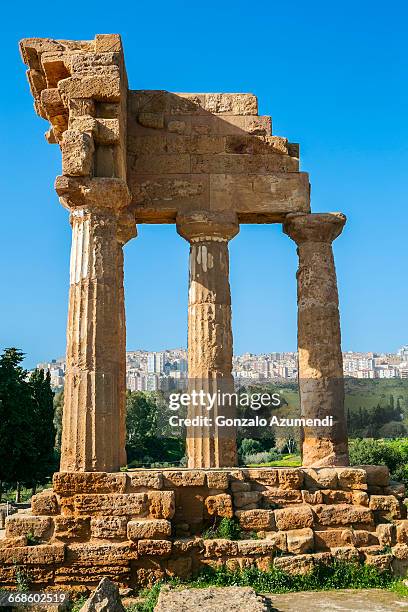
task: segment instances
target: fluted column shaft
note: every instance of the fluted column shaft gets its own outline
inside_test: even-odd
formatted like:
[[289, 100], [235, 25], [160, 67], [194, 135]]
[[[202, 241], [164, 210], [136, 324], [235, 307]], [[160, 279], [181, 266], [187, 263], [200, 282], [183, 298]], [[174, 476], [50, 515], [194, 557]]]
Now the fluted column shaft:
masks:
[[134, 222], [134, 218], [131, 214], [122, 213], [118, 220], [117, 243], [117, 258], [118, 306], [118, 339], [119, 361], [118, 392], [119, 412], [120, 416], [119, 421], [119, 435], [120, 465], [123, 466], [127, 464], [126, 447], [126, 324], [125, 305], [124, 282], [124, 258], [123, 247], [129, 240], [137, 235], [136, 227]]
[[[219, 393], [234, 393], [234, 384], [232, 373], [232, 348], [231, 303], [229, 280], [229, 260], [228, 241], [238, 233], [239, 227], [235, 215], [223, 215], [196, 213], [177, 217], [177, 227], [180, 234], [190, 242], [188, 325], [188, 366], [190, 390], [203, 391], [215, 397]], [[235, 412], [232, 401], [221, 400], [216, 402], [210, 413], [205, 407], [190, 405], [188, 416], [192, 418], [199, 416], [211, 418], [212, 424], [188, 428], [187, 435], [187, 444], [188, 466], [194, 468], [210, 468], [236, 465], [236, 439], [234, 427], [218, 427], [216, 423], [217, 416], [233, 417]]]
[[284, 230], [298, 245], [299, 266], [297, 277], [298, 307], [298, 337], [299, 381], [302, 417], [306, 419], [322, 419], [333, 416], [332, 424], [325, 426], [307, 425], [303, 428], [302, 453], [303, 466], [319, 466], [348, 465], [347, 427], [344, 406], [344, 392], [343, 369], [337, 281], [331, 242], [341, 233], [346, 220], [345, 216], [340, 213], [299, 215], [288, 215], [284, 225]]

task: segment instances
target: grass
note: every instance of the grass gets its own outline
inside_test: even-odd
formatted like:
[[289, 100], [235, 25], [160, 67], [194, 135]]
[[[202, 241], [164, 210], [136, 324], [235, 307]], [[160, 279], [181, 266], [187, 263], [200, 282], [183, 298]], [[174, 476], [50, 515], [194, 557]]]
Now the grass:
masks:
[[341, 589], [361, 589], [378, 588], [391, 590], [401, 596], [408, 596], [408, 588], [402, 580], [398, 580], [388, 571], [379, 571], [373, 566], [336, 560], [330, 564], [321, 563], [317, 565], [307, 575], [294, 575], [286, 573], [273, 566], [266, 572], [254, 568], [232, 571], [223, 566], [217, 569], [207, 568], [192, 580], [184, 583], [178, 580], [157, 583], [153, 588], [140, 592], [141, 597], [146, 596], [145, 601], [137, 603], [129, 608], [129, 612], [153, 612], [161, 589], [165, 583], [175, 588], [179, 587], [198, 588], [236, 586], [249, 586], [259, 593], [277, 594], [282, 593], [308, 591], [321, 591]]
[[300, 455], [294, 454], [285, 454], [281, 459], [261, 464], [249, 464], [248, 467], [297, 467], [301, 466], [301, 460]]

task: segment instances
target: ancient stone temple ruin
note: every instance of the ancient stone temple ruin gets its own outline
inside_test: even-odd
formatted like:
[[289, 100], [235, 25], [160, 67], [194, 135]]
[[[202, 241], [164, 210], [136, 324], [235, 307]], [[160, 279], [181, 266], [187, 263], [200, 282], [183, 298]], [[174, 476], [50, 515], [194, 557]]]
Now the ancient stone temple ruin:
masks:
[[[55, 474], [52, 488], [32, 498], [32, 513], [7, 519], [6, 538], [0, 546], [0, 586], [12, 586], [18, 566], [25, 566], [33, 584], [40, 587], [88, 589], [106, 575], [121, 585], [140, 587], [170, 575], [186, 578], [206, 565], [268, 568], [271, 563], [288, 571], [306, 572], [317, 562], [339, 558], [361, 560], [402, 574], [408, 565], [408, 533], [403, 486], [390, 482], [387, 467], [348, 467], [348, 457], [337, 285], [332, 245], [343, 229], [345, 218], [341, 213], [311, 213], [308, 174], [299, 171], [299, 147], [272, 133], [270, 116], [259, 116], [254, 94], [182, 94], [163, 91], [129, 90], [120, 36], [98, 34], [92, 42], [26, 38], [20, 43], [37, 114], [49, 122], [47, 141], [62, 148], [62, 172], [54, 184], [62, 205], [69, 211], [72, 233], [67, 341], [67, 363], [60, 472]], [[213, 426], [191, 429], [187, 433], [188, 469], [119, 471], [125, 464], [125, 312], [123, 282], [123, 246], [134, 237], [139, 223], [175, 223], [179, 235], [190, 243], [190, 267], [188, 315], [188, 366], [191, 385], [233, 391], [231, 311], [228, 243], [236, 236], [242, 223], [283, 223], [283, 230], [296, 244], [299, 257], [298, 284], [298, 339], [301, 410], [304, 419], [333, 416], [333, 427], [317, 428], [307, 423], [303, 430], [303, 468], [238, 468], [235, 435], [223, 435]], [[246, 538], [236, 541], [202, 538], [203, 529], [219, 517], [236, 518]], [[233, 414], [233, 406], [218, 406], [214, 410]], [[38, 539], [38, 544], [28, 546], [28, 533]]]

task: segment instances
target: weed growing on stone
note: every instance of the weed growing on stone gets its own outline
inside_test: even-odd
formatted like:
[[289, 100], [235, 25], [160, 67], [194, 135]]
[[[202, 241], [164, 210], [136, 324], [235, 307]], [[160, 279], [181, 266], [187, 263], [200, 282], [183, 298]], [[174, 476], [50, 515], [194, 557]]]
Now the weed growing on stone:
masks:
[[16, 565], [15, 576], [15, 582], [17, 591], [22, 592], [28, 592], [30, 589], [31, 578], [27, 570], [20, 566]]
[[203, 531], [202, 536], [203, 539], [217, 539], [217, 538], [230, 540], [251, 539], [257, 539], [257, 536], [255, 532], [251, 532], [243, 533], [238, 522], [235, 518], [228, 518], [224, 517], [219, 523], [215, 522], [211, 527]]
[[39, 544], [40, 544], [41, 540], [30, 531], [31, 532], [28, 532], [26, 536], [27, 540], [27, 545], [30, 546], [35, 546]]

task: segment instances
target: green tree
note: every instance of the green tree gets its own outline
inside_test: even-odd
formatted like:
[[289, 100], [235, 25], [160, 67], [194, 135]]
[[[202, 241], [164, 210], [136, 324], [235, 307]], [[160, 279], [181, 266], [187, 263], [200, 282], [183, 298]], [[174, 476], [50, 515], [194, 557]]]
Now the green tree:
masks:
[[32, 428], [30, 415], [32, 404], [30, 388], [26, 381], [27, 371], [21, 367], [21, 363], [24, 357], [24, 353], [16, 348], [6, 348], [0, 358], [0, 498], [1, 500], [2, 483], [16, 484], [23, 481], [27, 463], [31, 461], [30, 453]]
[[157, 410], [153, 395], [149, 393], [139, 392], [128, 392], [127, 397], [127, 414], [126, 418], [127, 438], [127, 445], [128, 461], [136, 460], [141, 461], [152, 458], [148, 456], [151, 440], [156, 437], [157, 431]]
[[26, 484], [31, 484], [35, 490], [36, 483], [42, 484], [57, 469], [55, 447], [56, 430], [54, 424], [54, 394], [51, 388], [50, 375], [48, 371], [45, 375], [43, 370], [35, 369], [31, 375], [29, 380], [32, 402], [31, 425], [32, 429], [31, 438], [31, 448], [32, 462], [31, 477], [27, 479]]

